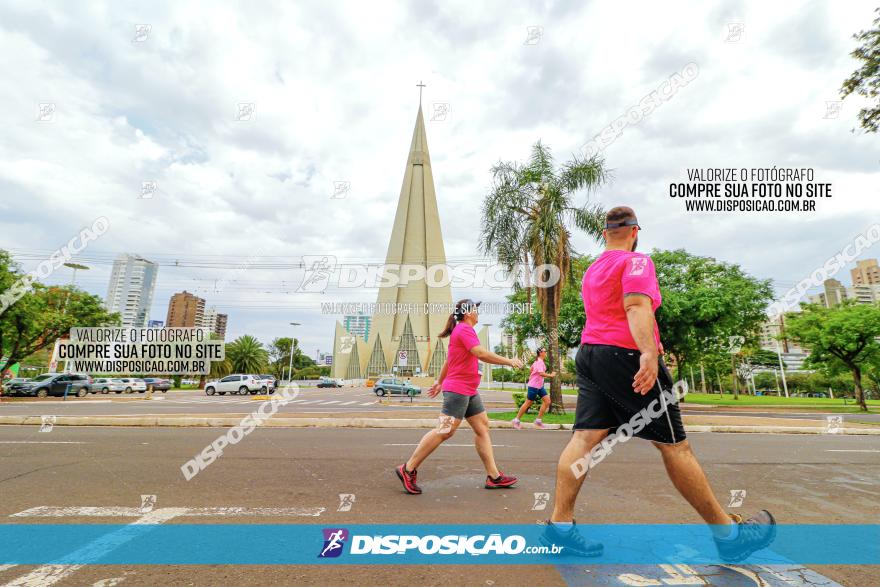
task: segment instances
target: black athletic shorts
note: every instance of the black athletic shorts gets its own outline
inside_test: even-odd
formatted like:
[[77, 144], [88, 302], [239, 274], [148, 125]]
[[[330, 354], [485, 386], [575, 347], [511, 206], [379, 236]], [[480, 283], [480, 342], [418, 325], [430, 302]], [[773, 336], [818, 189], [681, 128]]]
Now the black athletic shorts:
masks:
[[[658, 380], [653, 389], [643, 396], [632, 388], [634, 376], [639, 370], [639, 351], [608, 345], [582, 344], [575, 358], [577, 376], [578, 394], [574, 430], [610, 429], [609, 434], [613, 434], [621, 424], [630, 423], [633, 428], [633, 436], [660, 443], [673, 444], [686, 439], [678, 404], [670, 402], [667, 396], [661, 396], [660, 385], [668, 394], [672, 393], [673, 381], [663, 361], [659, 360]], [[640, 431], [635, 430], [646, 422]], [[636, 415], [645, 410], [641, 417]]]

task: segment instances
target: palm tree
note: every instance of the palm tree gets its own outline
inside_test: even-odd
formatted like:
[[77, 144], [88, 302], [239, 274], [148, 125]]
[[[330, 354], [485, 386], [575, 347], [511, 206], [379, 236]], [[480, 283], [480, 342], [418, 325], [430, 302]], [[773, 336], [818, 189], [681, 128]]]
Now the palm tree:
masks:
[[[571, 279], [571, 260], [573, 251], [569, 226], [582, 230], [598, 241], [604, 227], [604, 210], [597, 204], [574, 205], [574, 194], [580, 190], [594, 191], [605, 182], [609, 175], [602, 159], [595, 155], [585, 159], [576, 155], [559, 169], [554, 169], [554, 160], [548, 148], [539, 141], [533, 146], [530, 160], [524, 164], [513, 162], [500, 162], [492, 168], [493, 186], [483, 203], [480, 248], [482, 253], [492, 255], [512, 272], [519, 264], [528, 269], [524, 285], [528, 301], [532, 301], [530, 272], [543, 265], [555, 266], [559, 272], [559, 279], [554, 280], [551, 272], [543, 271], [537, 276], [547, 287], [537, 287], [537, 299], [547, 331], [548, 364], [553, 371], [562, 366], [559, 354], [558, 323], [563, 280]], [[552, 411], [563, 412], [560, 378], [551, 379]]]
[[261, 343], [255, 338], [249, 335], [245, 335], [226, 345], [226, 356], [231, 364], [232, 370], [237, 373], [254, 374], [265, 371], [268, 361], [268, 354]]

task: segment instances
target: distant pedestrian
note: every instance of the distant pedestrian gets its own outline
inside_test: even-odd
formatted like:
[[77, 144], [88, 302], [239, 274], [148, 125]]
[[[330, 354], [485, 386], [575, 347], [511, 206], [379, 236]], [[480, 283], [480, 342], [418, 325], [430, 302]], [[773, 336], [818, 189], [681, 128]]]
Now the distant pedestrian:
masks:
[[543, 416], [551, 404], [551, 400], [544, 387], [544, 379], [556, 377], [556, 373], [546, 372], [546, 366], [544, 360], [546, 357], [546, 349], [539, 347], [536, 352], [537, 357], [531, 366], [529, 379], [527, 385], [527, 396], [518, 413], [512, 422], [514, 428], [521, 429], [521, 419], [536, 400], [541, 402], [538, 415], [534, 422], [535, 427], [544, 429], [542, 420]]

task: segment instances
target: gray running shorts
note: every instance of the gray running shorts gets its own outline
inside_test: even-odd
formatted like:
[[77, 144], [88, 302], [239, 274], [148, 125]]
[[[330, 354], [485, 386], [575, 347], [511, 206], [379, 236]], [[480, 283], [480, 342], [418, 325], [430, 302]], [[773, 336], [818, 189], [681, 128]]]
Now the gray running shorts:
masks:
[[443, 391], [443, 400], [442, 413], [459, 420], [466, 419], [486, 411], [479, 393], [470, 396], [448, 391]]

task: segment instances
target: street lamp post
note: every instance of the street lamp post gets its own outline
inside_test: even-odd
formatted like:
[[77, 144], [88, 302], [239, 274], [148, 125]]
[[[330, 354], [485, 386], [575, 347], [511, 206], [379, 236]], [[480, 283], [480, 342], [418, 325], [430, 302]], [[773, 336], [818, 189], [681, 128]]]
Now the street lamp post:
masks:
[[62, 264], [65, 266], [73, 270], [72, 276], [71, 285], [75, 285], [76, 273], [77, 270], [89, 270], [90, 267], [81, 264], [70, 262]]
[[[294, 339], [292, 336], [291, 340], [291, 344], [289, 360], [288, 373], [288, 387], [292, 382], [292, 363], [294, 348]], [[290, 325], [294, 327], [301, 325], [300, 323], [292, 322], [291, 321]]]

